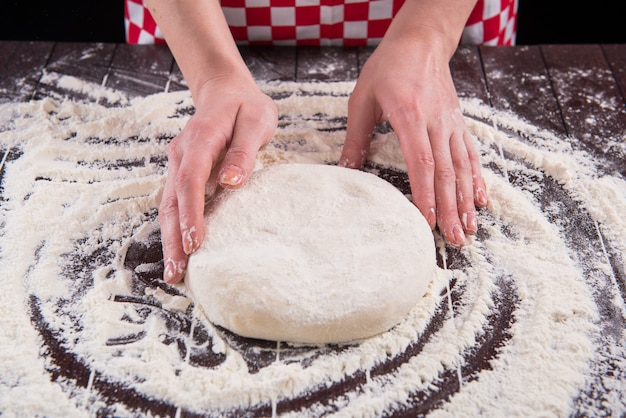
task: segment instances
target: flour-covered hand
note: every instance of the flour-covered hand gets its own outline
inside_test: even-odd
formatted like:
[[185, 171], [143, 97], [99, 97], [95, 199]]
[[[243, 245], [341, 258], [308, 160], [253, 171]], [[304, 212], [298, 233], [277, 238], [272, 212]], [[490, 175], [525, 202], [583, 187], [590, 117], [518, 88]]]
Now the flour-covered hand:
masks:
[[172, 140], [168, 148], [168, 173], [159, 211], [164, 259], [164, 279], [171, 284], [182, 279], [187, 265], [188, 256], [198, 249], [204, 238], [204, 228], [203, 215], [206, 197], [219, 184], [226, 188], [235, 188], [243, 185], [253, 170], [257, 152], [272, 139], [277, 123], [277, 111], [275, 103], [251, 82], [233, 79], [221, 78], [204, 84], [195, 98], [196, 111], [180, 134]]

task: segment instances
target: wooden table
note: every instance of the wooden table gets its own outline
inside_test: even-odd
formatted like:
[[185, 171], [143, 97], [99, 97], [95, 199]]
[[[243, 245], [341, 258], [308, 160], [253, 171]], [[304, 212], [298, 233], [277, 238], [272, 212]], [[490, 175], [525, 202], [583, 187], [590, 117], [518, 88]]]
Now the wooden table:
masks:
[[[459, 98], [476, 98], [496, 109], [509, 110], [539, 127], [552, 130], [556, 133], [581, 139], [579, 146], [607, 159], [607, 164], [622, 175], [626, 174], [626, 161], [623, 151], [607, 149], [603, 141], [607, 138], [623, 135], [626, 128], [626, 110], [623, 105], [626, 88], [626, 44], [610, 45], [555, 45], [507, 48], [475, 47], [461, 47], [450, 63]], [[0, 46], [0, 102], [29, 100], [45, 97], [48, 92], [38, 83], [44, 71], [52, 71], [77, 77], [121, 90], [132, 96], [140, 96], [165, 91], [172, 91], [186, 88], [181, 74], [168, 49], [163, 46], [133, 46], [129, 45], [2, 42]], [[340, 81], [356, 79], [363, 64], [371, 52], [369, 48], [337, 49], [243, 48], [242, 53], [254, 76], [259, 80], [306, 81]], [[616, 110], [606, 108], [602, 103], [613, 100], [621, 105]], [[589, 116], [595, 116], [600, 123], [590, 126], [585, 122]]]
[[[508, 111], [538, 127], [552, 132], [560, 137], [571, 138], [572, 148], [586, 151], [600, 162], [598, 171], [624, 179], [626, 174], [626, 45], [547, 45], [527, 47], [461, 47], [452, 59], [451, 68], [459, 96], [463, 99], [474, 99], [497, 110]], [[44, 74], [53, 73], [73, 76], [124, 92], [131, 98], [167, 91], [185, 90], [187, 86], [173, 58], [166, 46], [138, 46], [107, 44], [0, 42], [0, 103], [38, 100], [50, 96], [84, 99], [80, 93], [40, 82]], [[254, 76], [260, 81], [352, 81], [371, 52], [371, 48], [256, 48], [242, 47], [241, 51]], [[55, 353], [54, 337], [39, 326], [42, 338], [59, 369], [51, 370], [51, 379], [75, 379], [77, 385], [87, 385], [86, 371], [77, 359]], [[121, 402], [140, 411], [172, 415], [177, 412], [175, 407], [157, 403], [147, 407], [141, 395], [133, 392], [124, 393], [102, 386], [102, 394], [115, 402]], [[579, 241], [596, 243], [603, 239], [595, 229], [579, 228], [581, 224], [589, 221], [587, 216], [578, 212], [574, 201], [570, 200], [572, 220], [563, 228], [568, 229], [572, 247], [576, 248]], [[626, 272], [624, 256], [608, 245], [608, 257], [618, 294], [626, 301]], [[623, 329], [626, 321], [620, 309], [608, 303], [601, 320]], [[605, 373], [610, 374], [622, 383], [621, 400], [626, 397], [626, 373], [618, 364], [606, 365]], [[143, 248], [147, 255], [140, 256], [160, 261], [160, 248]], [[606, 394], [597, 383], [585, 396], [599, 399]], [[495, 356], [499, 342], [495, 341], [491, 352], [483, 353], [486, 357], [475, 361], [482, 364]], [[439, 398], [424, 409], [415, 409], [412, 413], [425, 413], [438, 407]], [[556, 191], [545, 190], [545, 201], [562, 198]], [[268, 409], [256, 409], [252, 414], [268, 414]], [[38, 315], [35, 309], [32, 320], [37, 328]], [[499, 319], [504, 322], [512, 320], [504, 314]], [[574, 416], [583, 414], [582, 410], [574, 410]]]

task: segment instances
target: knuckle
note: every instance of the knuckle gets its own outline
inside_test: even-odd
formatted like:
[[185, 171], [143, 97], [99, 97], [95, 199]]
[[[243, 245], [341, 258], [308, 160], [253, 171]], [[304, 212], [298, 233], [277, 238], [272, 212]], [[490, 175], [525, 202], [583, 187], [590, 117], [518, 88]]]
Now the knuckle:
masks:
[[455, 159], [454, 164], [455, 172], [471, 172], [471, 164], [469, 158], [460, 158], [456, 160]]
[[178, 160], [182, 157], [181, 148], [180, 150], [181, 135], [177, 135], [167, 146], [167, 155], [169, 160]]
[[420, 125], [426, 123], [426, 114], [419, 104], [414, 100], [404, 99], [400, 99], [397, 105], [388, 112], [387, 117], [393, 127], [394, 124], [401, 124], [412, 123]]
[[457, 208], [449, 206], [447, 207], [439, 207], [438, 205], [437, 211], [438, 223], [442, 226], [444, 230], [448, 230], [452, 228], [455, 224], [459, 223], [458, 212]]
[[268, 117], [275, 118], [277, 118], [278, 114], [278, 107], [275, 101], [268, 96], [265, 96], [267, 101], [268, 105], [264, 107]]
[[197, 177], [193, 171], [186, 168], [181, 167], [175, 175], [174, 180], [174, 190], [186, 190], [199, 181], [198, 177]]
[[434, 171], [436, 166], [435, 159], [432, 153], [428, 153], [424, 152], [425, 153], [419, 153], [415, 155], [415, 158], [419, 165], [424, 169], [428, 170], [432, 173]]
[[476, 150], [472, 148], [471, 147], [468, 151], [469, 165], [475, 167], [479, 167], [480, 165], [480, 157]]
[[168, 147], [168, 151], [173, 156], [182, 157], [185, 151], [189, 149], [193, 150], [199, 146], [212, 148], [214, 146], [223, 146], [231, 137], [233, 128], [232, 124], [228, 122], [228, 118], [217, 119], [209, 115], [194, 115], [189, 121], [181, 133], [174, 138]]
[[269, 133], [273, 133], [277, 127], [278, 123], [278, 110], [276, 105], [272, 100], [271, 105], [263, 107], [261, 112], [256, 116], [256, 120], [254, 121], [260, 128], [264, 132]]
[[360, 89], [355, 88], [351, 95], [349, 96], [348, 101], [348, 109], [354, 109], [356, 111], [363, 101], [363, 96], [360, 92]]
[[423, 213], [427, 214], [429, 210], [435, 206], [436, 198], [435, 192], [433, 188], [426, 188], [422, 187], [412, 191], [412, 198], [413, 202]]
[[445, 167], [438, 166], [436, 169], [435, 174], [436, 178], [446, 183], [452, 183], [456, 182], [456, 173], [454, 169], [452, 167], [448, 166], [443, 166]]
[[158, 214], [159, 222], [163, 223], [170, 219], [174, 217], [178, 218], [178, 204], [176, 196], [166, 196], [164, 195], [161, 200], [159, 207]]
[[230, 164], [236, 161], [247, 161], [255, 157], [247, 148], [239, 146], [231, 146], [228, 150], [224, 160], [224, 165]]

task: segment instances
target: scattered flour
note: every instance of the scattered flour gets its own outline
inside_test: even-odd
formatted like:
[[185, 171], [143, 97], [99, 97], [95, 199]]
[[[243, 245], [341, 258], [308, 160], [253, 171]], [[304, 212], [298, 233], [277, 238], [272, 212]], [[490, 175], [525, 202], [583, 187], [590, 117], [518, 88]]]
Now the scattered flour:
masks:
[[121, 105], [128, 105], [128, 98], [123, 94], [112, 89], [92, 83], [88, 83], [76, 77], [54, 72], [45, 72], [39, 81], [44, 85], [50, 85], [76, 94], [85, 96], [96, 101], [102, 100], [110, 104]]
[[[624, 322], [626, 310], [606, 254], [600, 247], [588, 261], [577, 258], [560, 224], [551, 222], [537, 198], [544, 175], [554, 179], [589, 215], [614, 253], [626, 254], [626, 184], [622, 178], [596, 174], [592, 157], [571, 149], [567, 142], [509, 115], [466, 100], [462, 104], [470, 131], [476, 136], [491, 200], [487, 211], [479, 213], [483, 235], [462, 252], [470, 263], [437, 277], [404, 322], [385, 333], [330, 356], [320, 356], [304, 367], [298, 362], [277, 361], [251, 374], [242, 355], [208, 324], [214, 346], [205, 348], [227, 356], [218, 369], [193, 367], [188, 358], [181, 358], [175, 344], [163, 344], [166, 322], [159, 316], [144, 317], [131, 305], [117, 302], [114, 296], [132, 293], [133, 276], [122, 263], [130, 242], [155, 228], [154, 215], [164, 182], [167, 141], [183, 128], [192, 102], [187, 92], [161, 94], [128, 101], [89, 85], [49, 73], [45, 82], [60, 84], [98, 100], [104, 94], [121, 107], [47, 99], [27, 103], [3, 105], [0, 132], [2, 199], [0, 210], [0, 271], [4, 288], [0, 295], [0, 408], [6, 416], [80, 416], [104, 406], [89, 383], [85, 388], [50, 380], [51, 361], [42, 350], [41, 337], [31, 322], [33, 297], [39, 301], [40, 314], [61, 338], [65, 348], [91, 367], [90, 383], [97, 373], [153, 398], [193, 411], [277, 402], [363, 370], [368, 375], [381, 361], [400, 354], [423, 334], [437, 308], [450, 292], [450, 277], [463, 292], [452, 312], [420, 352], [390, 374], [368, 378], [361, 391], [352, 394], [335, 414], [339, 416], [374, 416], [409, 399], [411, 392], [435, 390], [438, 376], [445, 368], [457, 368], [461, 387], [432, 416], [567, 416], [576, 408], [586, 413], [609, 409], [617, 416], [625, 413], [626, 334], [605, 335], [597, 302], [597, 286], [605, 286], [618, 320]], [[257, 168], [281, 162], [335, 162], [339, 157], [345, 131], [324, 128], [345, 115], [352, 83], [285, 83], [264, 85], [265, 92], [275, 95], [283, 120], [273, 142], [258, 155]], [[486, 331], [487, 318], [496, 302], [492, 294], [502, 279], [512, 284], [518, 299], [508, 341], [475, 380], [463, 379], [463, 350], [472, 346]], [[375, 136], [368, 160], [399, 170], [406, 170], [395, 136], [390, 133]], [[603, 387], [611, 389], [597, 404], [573, 405], [579, 395], [593, 390], [594, 374], [601, 371], [608, 357], [620, 373], [603, 376]], [[182, 284], [174, 297], [157, 288], [146, 292], [172, 312], [186, 312], [190, 306]], [[73, 275], [64, 270], [68, 255], [77, 251], [93, 262], [94, 270]], [[528, 187], [512, 184], [504, 172], [528, 177]], [[129, 335], [143, 336], [121, 347], [107, 342]], [[116, 416], [133, 415], [122, 403], [114, 407]], [[75, 293], [79, 283], [91, 282], [85, 293]], [[95, 250], [104, 248], [112, 256], [99, 258]], [[64, 304], [72, 307], [72, 318], [63, 313]], [[517, 158], [503, 159], [504, 152]]]

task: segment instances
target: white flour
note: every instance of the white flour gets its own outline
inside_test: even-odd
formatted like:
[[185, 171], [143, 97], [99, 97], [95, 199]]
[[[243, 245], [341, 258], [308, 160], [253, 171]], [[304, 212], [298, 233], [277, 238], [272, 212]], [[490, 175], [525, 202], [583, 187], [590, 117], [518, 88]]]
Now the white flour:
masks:
[[[624, 324], [626, 311], [604, 247], [591, 246], [582, 260], [567, 237], [559, 201], [542, 208], [538, 200], [548, 175], [586, 212], [615, 254], [626, 254], [626, 182], [618, 177], [596, 175], [593, 158], [571, 149], [568, 142], [531, 126], [514, 117], [468, 101], [462, 103], [470, 131], [477, 136], [491, 205], [478, 216], [484, 236], [462, 251], [468, 266], [446, 266], [463, 294], [454, 304], [444, 291], [452, 286], [441, 277], [434, 281], [427, 294], [400, 326], [334, 355], [318, 356], [306, 368], [299, 362], [285, 362], [279, 353], [290, 348], [279, 344], [275, 362], [251, 374], [242, 356], [214, 329], [205, 324], [213, 338], [212, 351], [227, 356], [217, 369], [194, 367], [187, 358], [181, 358], [175, 344], [164, 344], [165, 322], [158, 316], [141, 317], [141, 310], [115, 300], [116, 295], [132, 294], [132, 273], [122, 265], [128, 246], [150, 234], [164, 181], [166, 142], [183, 128], [188, 116], [183, 110], [192, 106], [187, 92], [139, 98], [117, 108], [52, 99], [0, 107], [0, 146], [3, 150], [0, 253], [3, 290], [0, 294], [0, 409], [7, 416], [82, 416], [105, 406], [93, 386], [97, 372], [140, 393], [190, 411], [271, 403], [307, 392], [320, 385], [364, 371], [367, 378], [361, 390], [334, 401], [338, 416], [373, 416], [407, 401], [413, 392], [438, 390], [438, 375], [446, 369], [457, 369], [461, 387], [431, 415], [436, 416], [565, 416], [574, 411], [611, 410], [615, 416], [626, 413], [626, 337], [623, 328], [609, 333], [602, 325], [597, 295], [609, 295], [618, 323]], [[277, 100], [282, 118], [274, 141], [259, 154], [258, 167], [277, 162], [337, 162], [345, 132], [340, 129], [353, 83], [298, 84], [282, 83], [262, 86], [267, 93], [281, 96]], [[509, 338], [475, 380], [463, 379], [464, 351], [489, 334], [487, 317], [497, 303], [492, 294], [505, 281], [515, 291], [517, 302]], [[32, 296], [40, 300], [40, 314], [59, 335], [64, 348], [90, 367], [89, 383], [84, 387], [65, 380], [53, 381], [47, 368], [55, 366], [42, 350], [42, 337], [32, 324]], [[403, 352], [422, 335], [439, 305], [448, 297], [452, 312], [421, 351], [389, 374], [370, 376], [376, 365]], [[378, 134], [374, 140], [368, 160], [400, 170], [406, 169], [394, 134]], [[89, 275], [63, 272], [67, 254], [89, 254], [104, 246], [114, 258], [92, 259], [97, 268]], [[64, 86], [123, 105], [127, 101], [118, 93], [50, 75], [42, 82]], [[145, 292], [169, 312], [185, 312], [190, 300], [153, 288]], [[600, 379], [607, 394], [599, 400], [585, 399], [574, 406], [576, 398], [599, 385], [593, 378], [610, 362], [618, 372]], [[71, 317], [63, 314], [63, 304], [84, 281], [94, 282], [74, 298]], [[122, 346], [106, 343], [120, 337], [139, 334], [143, 337]], [[133, 415], [123, 403], [113, 406], [117, 416]], [[503, 172], [527, 181], [511, 185]]]

